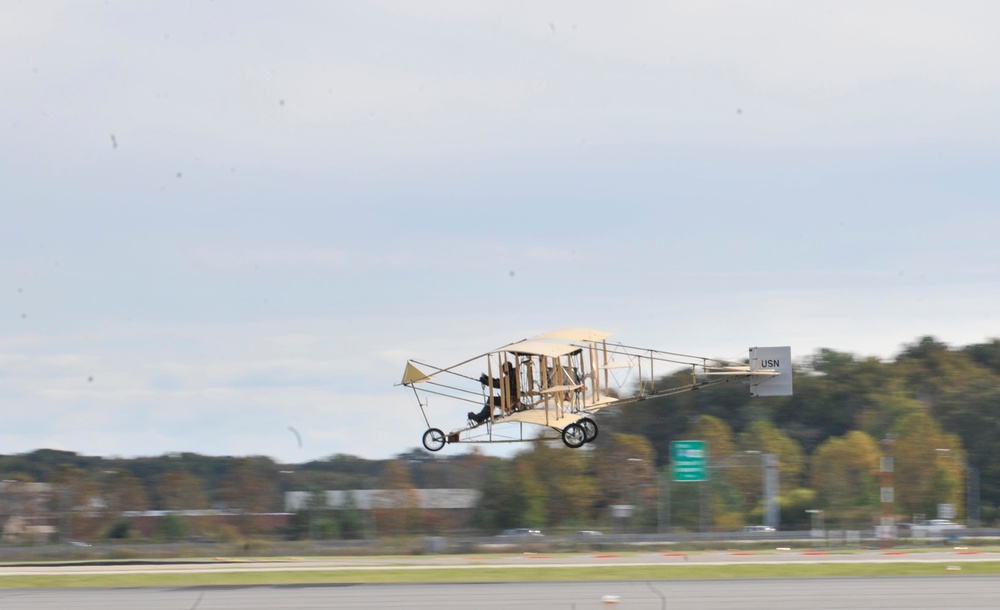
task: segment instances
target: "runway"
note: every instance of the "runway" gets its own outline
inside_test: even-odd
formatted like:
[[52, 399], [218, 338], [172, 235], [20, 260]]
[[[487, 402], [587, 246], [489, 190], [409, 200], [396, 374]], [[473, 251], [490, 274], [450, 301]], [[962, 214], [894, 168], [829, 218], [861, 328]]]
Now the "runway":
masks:
[[[172, 610], [368, 608], [622, 608], [663, 608], [691, 610], [752, 609], [898, 609], [997, 608], [996, 591], [1000, 590], [1000, 575], [967, 574], [979, 562], [998, 562], [1000, 553], [959, 549], [920, 552], [882, 551], [831, 553], [808, 551], [771, 553], [707, 552], [694, 554], [666, 553], [544, 555], [540, 554], [467, 556], [302, 558], [256, 561], [225, 560], [202, 562], [148, 564], [2, 565], [0, 573], [15, 588], [19, 577], [78, 577], [120, 575], [162, 574], [173, 583], [139, 587], [120, 586], [0, 589], [0, 608], [7, 610], [64, 608], [122, 610], [135, 608]], [[315, 584], [192, 586], [196, 574], [242, 572], [242, 582], [265, 582], [268, 573], [287, 572], [387, 571], [403, 571], [416, 577], [399, 580], [435, 580], [428, 571], [441, 570], [469, 583]], [[734, 566], [751, 564], [772, 566], [775, 577], [694, 579], [685, 575], [667, 580], [565, 580], [526, 582], [533, 573], [553, 569], [572, 570], [574, 577], [611, 577], [603, 568], [658, 566]], [[878, 565], [897, 562], [939, 564], [941, 571], [929, 576], [783, 577], [803, 564], [863, 564], [878, 570]], [[506, 582], [476, 582], [476, 570], [495, 574], [497, 569], [507, 569]]]
[[29, 610], [71, 608], [78, 610], [180, 610], [239, 610], [265, 609], [304, 610], [338, 608], [365, 609], [425, 609], [456, 608], [498, 609], [532, 608], [600, 609], [771, 610], [845, 610], [923, 610], [996, 608], [1000, 576], [957, 576], [794, 579], [627, 581], [475, 583], [463, 584], [317, 585], [227, 587], [36, 589], [0, 590], [0, 607], [9, 610]]

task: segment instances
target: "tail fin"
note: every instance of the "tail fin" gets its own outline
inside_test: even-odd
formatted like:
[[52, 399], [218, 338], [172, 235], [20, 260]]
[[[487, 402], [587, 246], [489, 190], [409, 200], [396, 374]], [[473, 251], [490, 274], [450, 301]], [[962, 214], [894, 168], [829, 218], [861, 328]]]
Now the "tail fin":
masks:
[[[793, 392], [791, 350], [789, 346], [781, 347], [758, 347], [750, 348], [749, 353], [750, 370], [753, 376], [750, 388], [752, 396], [791, 396]], [[758, 371], [762, 374], [754, 374]]]

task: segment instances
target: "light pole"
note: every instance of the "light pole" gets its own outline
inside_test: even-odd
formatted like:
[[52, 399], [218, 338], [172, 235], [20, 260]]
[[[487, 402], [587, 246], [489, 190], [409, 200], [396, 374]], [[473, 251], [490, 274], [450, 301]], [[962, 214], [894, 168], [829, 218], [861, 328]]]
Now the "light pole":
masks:
[[972, 527], [979, 527], [980, 523], [980, 477], [978, 469], [965, 461], [967, 492], [968, 497], [966, 510], [967, 518], [967, 526]]
[[[300, 511], [303, 506], [307, 512], [307, 536], [310, 541], [315, 540], [315, 510], [319, 494], [322, 494], [323, 502], [324, 507], [326, 504], [326, 491], [313, 490], [306, 492], [305, 501], [303, 505], [299, 507]], [[279, 474], [284, 475], [281, 479], [283, 488], [286, 494], [295, 486], [295, 470], [279, 470]]]
[[[936, 448], [935, 451], [942, 455], [946, 456], [950, 459], [959, 461], [965, 477], [966, 505], [966, 525], [970, 527], [978, 527], [980, 518], [980, 507], [979, 474], [978, 469], [970, 465], [966, 459], [962, 458], [957, 458], [950, 448]], [[952, 518], [950, 517], [937, 516], [947, 518]]]
[[779, 526], [780, 515], [779, 508], [779, 474], [777, 457], [774, 453], [762, 454], [764, 485], [764, 524], [777, 530]]
[[[628, 464], [639, 464], [647, 461], [643, 458], [631, 457], [625, 460], [627, 469], [623, 475], [628, 484], [629, 499], [630, 504], [616, 505], [612, 506], [612, 517], [622, 519], [622, 525], [625, 519], [632, 520], [634, 526], [634, 519], [638, 512], [638, 492], [643, 489], [655, 491], [656, 531], [661, 534], [663, 530], [663, 518], [662, 514], [663, 500], [663, 489], [662, 472], [655, 471], [655, 465], [652, 473], [653, 481], [637, 483], [636, 469], [640, 466], [632, 466]], [[669, 527], [669, 505], [668, 507], [667, 523]], [[667, 491], [669, 499], [669, 487]]]
[[731, 463], [737, 460], [741, 461], [745, 458], [752, 457], [760, 457], [759, 465], [761, 469], [762, 495], [763, 514], [762, 516], [763, 524], [778, 530], [780, 517], [779, 506], [779, 475], [777, 455], [770, 453], [764, 453], [754, 450], [746, 450], [741, 453], [729, 456], [720, 467], [727, 468], [743, 468], [747, 467], [756, 468], [758, 463]]
[[823, 518], [823, 510], [819, 509], [808, 509], [805, 511], [811, 515], [811, 530], [810, 534], [813, 539], [821, 539], [825, 537]]
[[[670, 481], [668, 477], [665, 484], [664, 479], [665, 470], [656, 471], [657, 499], [657, 533], [663, 533], [669, 531], [670, 523]], [[666, 514], [665, 523], [662, 518], [663, 514], [663, 505], [664, 507], [663, 496], [664, 490], [666, 490], [667, 497], [666, 508]]]
[[880, 457], [880, 525], [878, 529], [883, 548], [891, 547], [896, 536], [895, 515], [894, 453], [894, 444], [895, 440], [893, 436], [889, 435], [880, 442], [882, 453]]

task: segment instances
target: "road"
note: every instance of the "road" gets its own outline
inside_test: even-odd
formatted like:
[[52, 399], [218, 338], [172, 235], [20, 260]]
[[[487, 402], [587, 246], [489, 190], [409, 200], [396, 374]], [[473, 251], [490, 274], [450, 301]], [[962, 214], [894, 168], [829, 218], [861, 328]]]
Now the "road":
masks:
[[812, 610], [886, 610], [965, 609], [996, 608], [1000, 576], [957, 576], [802, 579], [699, 580], [639, 582], [610, 581], [529, 583], [346, 585], [315, 585], [224, 587], [53, 589], [22, 589], [0, 590], [0, 606], [6, 610], [37, 610], [41, 608], [72, 608], [76, 610], [178, 610], [328, 609], [333, 608], [372, 609], [427, 609], [458, 608], [497, 609], [534, 608], [598, 609], [799, 610], [806, 607]]

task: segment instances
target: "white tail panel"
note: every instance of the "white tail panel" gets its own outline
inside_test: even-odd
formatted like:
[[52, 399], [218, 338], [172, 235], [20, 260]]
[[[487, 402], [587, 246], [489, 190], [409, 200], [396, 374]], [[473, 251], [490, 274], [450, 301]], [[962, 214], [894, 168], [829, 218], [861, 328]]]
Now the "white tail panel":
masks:
[[749, 353], [750, 370], [752, 374], [756, 371], [777, 371], [777, 375], [770, 374], [764, 375], [753, 375], [750, 388], [752, 396], [791, 396], [793, 392], [791, 349], [788, 345], [779, 347], [758, 347], [750, 348]]

